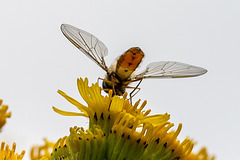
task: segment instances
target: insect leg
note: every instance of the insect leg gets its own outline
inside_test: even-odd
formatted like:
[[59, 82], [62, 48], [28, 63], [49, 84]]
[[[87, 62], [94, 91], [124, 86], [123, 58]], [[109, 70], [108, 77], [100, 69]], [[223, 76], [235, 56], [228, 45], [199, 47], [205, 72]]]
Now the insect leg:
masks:
[[97, 81], [98, 85], [100, 80], [105, 80], [103, 79], [99, 77], [98, 77]]
[[115, 88], [115, 83], [114, 76], [111, 75], [111, 81], [112, 85], [113, 95], [117, 95]]
[[113, 82], [99, 77], [97, 81], [99, 84], [99, 80], [101, 80], [111, 84]]
[[[127, 85], [126, 88], [133, 88], [133, 90], [130, 92], [129, 96], [131, 97], [129, 98], [130, 102], [132, 104], [132, 99], [140, 91], [141, 88], [139, 88], [140, 83], [141, 83], [143, 79], [140, 79], [139, 82], [135, 87], [128, 87]], [[137, 91], [136, 90], [137, 90]], [[136, 91], [136, 92], [135, 91]], [[135, 93], [134, 92], [135, 92]], [[134, 94], [133, 93], [134, 93]]]

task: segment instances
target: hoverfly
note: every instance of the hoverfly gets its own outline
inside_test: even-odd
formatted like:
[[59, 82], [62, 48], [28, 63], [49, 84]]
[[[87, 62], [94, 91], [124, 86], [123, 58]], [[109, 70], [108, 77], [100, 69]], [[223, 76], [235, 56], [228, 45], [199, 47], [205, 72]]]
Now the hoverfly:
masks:
[[[133, 90], [130, 94], [130, 101], [132, 96], [132, 94], [136, 89], [141, 90], [138, 87], [142, 80], [146, 78], [175, 78], [192, 77], [201, 75], [206, 73], [208, 71], [203, 68], [191, 65], [178, 62], [170, 61], [166, 61], [154, 62], [147, 65], [146, 69], [138, 74], [135, 74], [135, 71], [138, 67], [142, 60], [144, 56], [143, 51], [139, 47], [135, 47], [131, 48], [124, 53], [109, 67], [107, 67], [104, 58], [108, 54], [108, 50], [106, 46], [98, 38], [91, 34], [83, 30], [77, 28], [68, 24], [61, 24], [61, 30], [62, 32], [68, 40], [87, 56], [97, 64], [101, 68], [106, 71], [106, 76], [103, 80], [102, 87], [107, 93], [110, 89], [113, 90], [113, 95], [123, 95], [126, 88], [132, 88]], [[138, 82], [139, 82], [136, 87], [129, 87], [128, 85], [132, 82]]]

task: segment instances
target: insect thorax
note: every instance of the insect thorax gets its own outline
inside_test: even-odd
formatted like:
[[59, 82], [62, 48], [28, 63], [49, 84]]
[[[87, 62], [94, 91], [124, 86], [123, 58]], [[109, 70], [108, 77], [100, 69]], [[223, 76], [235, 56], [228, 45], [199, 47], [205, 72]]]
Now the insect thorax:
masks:
[[114, 72], [111, 73], [106, 75], [105, 80], [103, 80], [102, 86], [104, 90], [104, 91], [108, 93], [110, 91], [108, 90], [113, 90], [113, 94], [116, 95], [123, 95], [125, 92], [124, 82], [121, 80], [120, 79]]

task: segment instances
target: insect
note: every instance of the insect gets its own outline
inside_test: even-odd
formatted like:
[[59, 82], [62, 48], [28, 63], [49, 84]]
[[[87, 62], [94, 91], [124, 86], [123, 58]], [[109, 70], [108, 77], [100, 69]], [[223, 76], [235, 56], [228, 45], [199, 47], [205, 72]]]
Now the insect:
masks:
[[[154, 62], [147, 65], [146, 69], [138, 74], [134, 74], [136, 70], [140, 64], [144, 56], [143, 51], [139, 47], [135, 47], [131, 48], [125, 52], [109, 67], [107, 67], [104, 58], [108, 54], [108, 50], [106, 46], [98, 38], [91, 34], [83, 30], [77, 28], [68, 24], [61, 24], [61, 30], [67, 39], [87, 56], [97, 64], [101, 68], [106, 71], [106, 75], [103, 81], [102, 87], [107, 93], [110, 89], [113, 90], [113, 95], [124, 95], [126, 88], [132, 88], [133, 90], [130, 94], [130, 100], [135, 90], [138, 90], [134, 95], [140, 90], [139, 86], [143, 79], [150, 78], [175, 78], [192, 77], [201, 75], [206, 73], [208, 71], [203, 68], [191, 65], [178, 62], [170, 61], [166, 61]], [[132, 82], [138, 82], [135, 88], [128, 85]]]

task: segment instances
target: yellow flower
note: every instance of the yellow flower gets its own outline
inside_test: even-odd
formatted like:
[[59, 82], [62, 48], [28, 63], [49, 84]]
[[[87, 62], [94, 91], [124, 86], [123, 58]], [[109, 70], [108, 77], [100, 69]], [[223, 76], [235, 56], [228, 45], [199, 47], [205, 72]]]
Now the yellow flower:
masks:
[[176, 131], [169, 131], [175, 125], [169, 122], [170, 115], [168, 114], [149, 115], [150, 110], [143, 110], [146, 104], [146, 100], [140, 105], [140, 100], [138, 101], [132, 106], [126, 98], [127, 94], [125, 93], [122, 97], [116, 96], [112, 96], [112, 91], [110, 91], [108, 96], [101, 95], [101, 89], [97, 83], [89, 87], [87, 79], [83, 80], [81, 78], [77, 80], [78, 88], [80, 94], [87, 104], [87, 106], [80, 103], [60, 90], [57, 92], [81, 111], [79, 113], [64, 111], [53, 107], [54, 111], [60, 114], [70, 116], [83, 116], [89, 118], [89, 130], [84, 130], [83, 128], [75, 127], [70, 129], [70, 135], [60, 139], [55, 145], [51, 158], [66, 159], [70, 159], [74, 158], [79, 159], [104, 159], [108, 160], [121, 159], [129, 159], [133, 160], [144, 159], [182, 160], [187, 158], [191, 153], [194, 143], [188, 138], [181, 142], [177, 139], [183, 124], [179, 124]]
[[192, 153], [185, 159], [188, 160], [213, 160], [216, 158], [213, 156], [209, 156], [207, 153], [206, 148], [202, 148], [197, 154]]
[[[183, 143], [179, 144], [178, 142], [171, 143], [170, 139], [174, 137], [174, 134], [166, 135], [151, 142], [151, 137], [145, 136], [141, 133], [132, 131], [132, 134], [125, 134], [121, 132], [118, 132], [115, 130], [107, 136], [104, 134], [99, 126], [95, 126], [94, 132], [87, 130], [85, 132], [83, 128], [75, 127], [70, 129], [70, 135], [63, 138], [60, 138], [54, 147], [54, 151], [51, 158], [64, 159], [74, 159], [72, 158], [81, 159], [110, 159], [114, 160], [119, 158], [120, 159], [158, 159], [162, 158], [167, 160], [184, 158], [188, 154], [190, 153], [192, 148], [192, 144], [190, 140], [186, 139]], [[180, 157], [181, 153], [183, 155]]]
[[127, 94], [125, 93], [121, 99], [119, 96], [112, 96], [112, 91], [110, 91], [108, 96], [101, 96], [101, 89], [97, 83], [92, 85], [90, 88], [88, 85], [88, 79], [83, 80], [81, 78], [77, 80], [78, 88], [80, 94], [87, 104], [88, 106], [83, 105], [63, 92], [59, 90], [58, 93], [71, 103], [77, 107], [80, 111], [80, 113], [71, 112], [63, 111], [54, 107], [53, 106], [54, 111], [60, 114], [68, 116], [82, 116], [90, 118], [89, 128], [93, 129], [93, 125], [99, 125], [102, 127], [106, 134], [110, 131], [111, 127], [116, 119], [121, 117], [118, 116], [122, 116], [125, 113], [137, 118], [138, 125], [145, 123], [150, 123], [154, 125], [158, 125], [161, 123], [169, 120], [169, 114], [148, 116], [151, 110], [144, 111], [143, 109], [146, 104], [145, 100], [142, 105], [138, 108], [137, 108], [141, 100], [138, 101], [132, 106], [126, 98]]
[[5, 147], [5, 142], [2, 142], [1, 145], [0, 156], [0, 160], [22, 160], [23, 157], [25, 153], [25, 151], [22, 151], [20, 155], [19, 156], [16, 152], [15, 154], [16, 145], [14, 142], [11, 150], [7, 144]]
[[0, 129], [3, 127], [6, 122], [6, 118], [10, 118], [11, 116], [11, 112], [7, 112], [8, 108], [8, 106], [6, 105], [2, 105], [2, 101], [0, 98]]
[[44, 140], [45, 144], [41, 146], [34, 146], [32, 147], [30, 155], [31, 155], [31, 160], [37, 160], [43, 157], [44, 156], [46, 156], [50, 158], [51, 154], [54, 144], [55, 143], [48, 141], [45, 137]]

